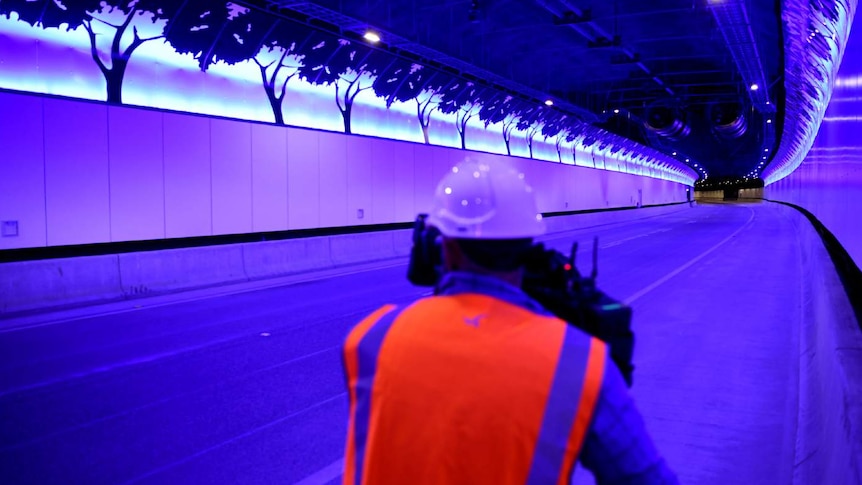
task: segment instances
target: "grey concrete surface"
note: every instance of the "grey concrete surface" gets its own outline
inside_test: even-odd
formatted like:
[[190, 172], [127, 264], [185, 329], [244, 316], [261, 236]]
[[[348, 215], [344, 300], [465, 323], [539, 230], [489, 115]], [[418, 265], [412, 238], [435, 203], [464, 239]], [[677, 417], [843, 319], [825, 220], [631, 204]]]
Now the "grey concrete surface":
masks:
[[70, 302], [85, 303], [122, 298], [124, 293], [120, 277], [118, 257], [114, 255], [104, 255], [62, 260], [50, 260], [6, 263], [0, 264], [0, 315], [10, 312], [35, 308], [58, 306]]
[[798, 484], [819, 483], [829, 476], [829, 483], [862, 485], [862, 334], [839, 277], [817, 233], [807, 219], [794, 209], [780, 204], [770, 204], [792, 221], [796, 230], [801, 262], [804, 271], [803, 296], [806, 303], [801, 321], [800, 344], [800, 388], [794, 481]]
[[[157, 304], [111, 304], [41, 316], [6, 320], [0, 338], [0, 413], [5, 421], [0, 436], [0, 482], [5, 484], [228, 483], [332, 483], [343, 451], [347, 407], [338, 349], [349, 328], [381, 304], [407, 302], [428, 292], [406, 283], [404, 265], [365, 267], [340, 277], [327, 272], [282, 286], [199, 291], [184, 301], [181, 294]], [[800, 326], [803, 316], [803, 269], [793, 221], [768, 204], [705, 205], [633, 222], [612, 224], [552, 236], [546, 242], [562, 250], [578, 239], [586, 249], [594, 233], [600, 235], [600, 286], [610, 294], [632, 302], [637, 338], [634, 396], [659, 447], [685, 484], [791, 483], [795, 461]], [[578, 473], [578, 483], [590, 483], [588, 473]], [[589, 266], [586, 250], [579, 260], [583, 270]]]

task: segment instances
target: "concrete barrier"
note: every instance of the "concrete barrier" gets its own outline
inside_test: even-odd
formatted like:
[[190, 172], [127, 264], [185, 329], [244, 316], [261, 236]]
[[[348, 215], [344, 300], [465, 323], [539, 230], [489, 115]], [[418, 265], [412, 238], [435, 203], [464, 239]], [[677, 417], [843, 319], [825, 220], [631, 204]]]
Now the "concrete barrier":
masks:
[[393, 244], [395, 251], [397, 257], [408, 257], [412, 247], [412, 239], [413, 229], [407, 229], [401, 230], [392, 231], [393, 240]]
[[806, 305], [800, 334], [799, 393], [796, 447], [793, 483], [801, 485], [826, 483], [839, 485], [862, 484], [862, 334], [843, 286], [819, 235], [803, 214], [791, 207], [780, 205], [783, 215], [792, 219], [796, 227], [801, 250], [802, 266], [806, 272], [803, 289]]
[[308, 238], [242, 244], [245, 272], [249, 279], [258, 279], [279, 276], [317, 269], [325, 269], [333, 266], [331, 255], [329, 237], [312, 237]]
[[594, 212], [564, 216], [545, 217], [546, 226], [549, 233], [562, 232], [622, 222], [627, 222], [664, 215], [686, 210], [691, 207], [687, 204], [677, 204], [664, 206], [622, 210]]
[[117, 255], [102, 255], [88, 257], [17, 262], [0, 264], [0, 314], [14, 312], [19, 312], [63, 305], [69, 305], [119, 299], [124, 297], [121, 281]]
[[[0, 315], [35, 309], [46, 309], [74, 304], [130, 298], [287, 275], [366, 262], [408, 257], [412, 243], [412, 228], [390, 231], [376, 232], [168, 250], [141, 252], [80, 258], [69, 258], [0, 264]], [[642, 219], [687, 210], [688, 204], [580, 214], [546, 218], [549, 232], [553, 233]]]
[[160, 251], [139, 252], [118, 254], [120, 273], [123, 290], [127, 296], [132, 297], [189, 289], [248, 280], [244, 270], [242, 245], [223, 245]]
[[396, 254], [393, 242], [393, 236], [391, 231], [382, 232], [351, 234], [334, 236], [330, 238], [331, 257], [334, 264], [338, 266], [376, 260], [394, 258]]

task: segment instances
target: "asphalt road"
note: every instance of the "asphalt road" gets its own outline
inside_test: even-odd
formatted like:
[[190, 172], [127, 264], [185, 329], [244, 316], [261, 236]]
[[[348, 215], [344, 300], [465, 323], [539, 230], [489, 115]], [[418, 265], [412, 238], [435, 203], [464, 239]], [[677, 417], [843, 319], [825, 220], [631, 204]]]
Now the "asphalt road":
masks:
[[[274, 282], [216, 289], [0, 322], [0, 484], [323, 484], [339, 480], [346, 424], [347, 403], [338, 349], [350, 326], [384, 303], [404, 303], [428, 293], [407, 283], [403, 260], [350, 268], [350, 274], [318, 273]], [[703, 205], [662, 216], [552, 236], [547, 243], [565, 251], [574, 239], [582, 242], [581, 269], [589, 269], [588, 249], [593, 235], [600, 236], [599, 284], [608, 294], [632, 303], [637, 341], [634, 395], [655, 441], [684, 483], [790, 483], [796, 415], [798, 335], [801, 304], [801, 262], [792, 225], [768, 204]], [[590, 483], [589, 473], [579, 473], [577, 483]]]

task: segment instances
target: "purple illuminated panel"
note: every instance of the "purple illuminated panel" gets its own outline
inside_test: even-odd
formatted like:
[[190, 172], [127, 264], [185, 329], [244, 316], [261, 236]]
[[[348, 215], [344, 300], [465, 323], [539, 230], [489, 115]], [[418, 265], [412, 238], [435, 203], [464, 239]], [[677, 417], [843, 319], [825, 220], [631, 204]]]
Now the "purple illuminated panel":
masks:
[[854, 34], [850, 36], [841, 66], [835, 81], [831, 101], [826, 111], [817, 136], [810, 151], [797, 169], [788, 176], [766, 187], [766, 196], [771, 199], [787, 201], [804, 207], [810, 211], [833, 232], [853, 258], [857, 265], [862, 266], [862, 226], [859, 215], [862, 199], [862, 102], [862, 30], [857, 19]]
[[832, 94], [836, 73], [847, 50], [846, 46], [857, 2], [853, 0], [835, 0], [826, 4], [804, 0], [787, 0], [782, 7], [785, 42], [785, 88], [786, 94], [783, 132], [778, 150], [761, 176], [767, 185], [774, 183], [789, 175], [798, 167], [812, 145]]
[[[577, 139], [587, 133], [620, 148], [629, 147], [647, 155], [637, 162], [619, 163], [619, 154], [604, 156], [612, 170], [665, 179], [691, 186], [698, 174], [659, 153], [586, 125], [574, 124], [559, 113], [541, 104], [536, 106], [510, 97], [503, 98], [469, 82], [453, 82], [429, 67], [394, 59], [360, 41], [351, 41], [284, 21], [279, 23], [262, 11], [246, 9], [227, 2], [202, 2], [178, 8], [182, 3], [164, 1], [158, 9], [137, 10], [135, 2], [106, 1], [98, 10], [88, 10], [82, 2], [67, 6], [49, 0], [26, 2], [2, 2], [0, 10], [0, 88], [142, 106], [351, 133], [502, 154], [510, 154], [576, 166]], [[215, 231], [220, 233], [248, 225], [229, 222], [222, 228], [220, 211], [216, 210]], [[665, 161], [667, 167], [643, 172], [641, 165], [650, 161]]]

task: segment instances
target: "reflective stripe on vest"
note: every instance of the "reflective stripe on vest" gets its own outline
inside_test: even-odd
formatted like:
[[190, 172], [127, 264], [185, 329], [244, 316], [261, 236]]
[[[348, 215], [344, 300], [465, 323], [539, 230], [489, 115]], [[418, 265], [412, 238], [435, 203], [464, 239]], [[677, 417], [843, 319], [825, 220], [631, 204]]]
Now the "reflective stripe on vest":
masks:
[[392, 304], [379, 309], [354, 328], [345, 343], [344, 364], [349, 386], [350, 412], [344, 484], [449, 483], [496, 484], [566, 484], [592, 418], [603, 376], [606, 345], [551, 317], [540, 316], [512, 304], [480, 294], [461, 294], [424, 299], [398, 312]]
[[[566, 341], [558, 361], [558, 367], [555, 373], [554, 382], [543, 419], [542, 429], [533, 459], [528, 485], [557, 483], [561, 485], [568, 483], [574, 466], [574, 462], [579, 453], [591, 421], [603, 378], [606, 353], [606, 344], [595, 338], [591, 338], [585, 373], [581, 376], [564, 371], [578, 367], [578, 361], [583, 357], [576, 354], [576, 350], [570, 342], [575, 332], [570, 326], [566, 328]], [[580, 390], [579, 402], [572, 401], [571, 396], [577, 395]]]
[[[343, 355], [345, 371], [348, 381], [350, 412], [344, 478], [344, 483], [361, 483], [370, 410], [370, 392], [376, 367], [376, 359], [360, 359], [357, 350], [360, 345], [377, 347], [368, 349], [375, 357], [378, 353], [382, 338], [397, 315], [394, 305], [386, 305], [375, 312], [361, 322], [349, 335], [346, 342]], [[380, 318], [385, 318], [385, 328], [379, 328]]]

